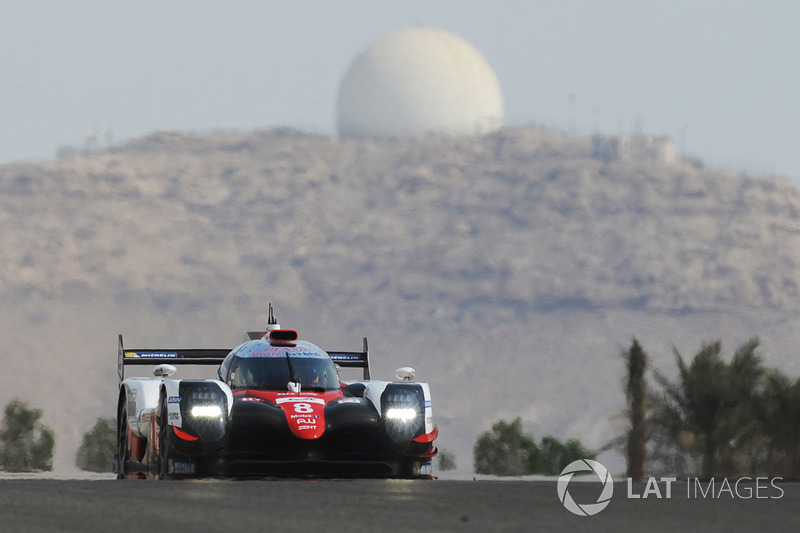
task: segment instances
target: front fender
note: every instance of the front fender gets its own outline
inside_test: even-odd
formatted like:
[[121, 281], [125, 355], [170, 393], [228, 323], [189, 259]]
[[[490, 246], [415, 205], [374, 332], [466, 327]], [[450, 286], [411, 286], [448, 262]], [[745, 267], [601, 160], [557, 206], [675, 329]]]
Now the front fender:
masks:
[[[370, 401], [381, 415], [390, 438], [399, 443], [409, 441], [422, 435], [432, 434], [435, 428], [430, 388], [426, 382], [386, 382], [372, 381], [365, 383], [364, 397]], [[407, 407], [415, 409], [418, 414], [418, 419], [402, 422], [396, 422], [388, 418], [389, 410], [395, 408], [405, 408]]]
[[160, 379], [146, 378], [129, 378], [122, 382], [120, 390], [120, 408], [122, 402], [126, 402], [127, 422], [128, 426], [137, 437], [146, 439], [149, 434], [149, 416], [157, 408], [159, 397]]
[[166, 383], [164, 400], [167, 404], [167, 425], [172, 427], [170, 438], [174, 442], [190, 448], [219, 446], [225, 438], [233, 402], [233, 397], [229, 387], [220, 381], [212, 380], [183, 380], [170, 383]]

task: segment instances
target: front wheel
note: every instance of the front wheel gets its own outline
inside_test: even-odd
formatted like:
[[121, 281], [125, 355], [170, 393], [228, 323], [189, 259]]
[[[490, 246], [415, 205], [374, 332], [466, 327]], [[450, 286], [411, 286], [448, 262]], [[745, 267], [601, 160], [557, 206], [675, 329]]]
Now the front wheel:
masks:
[[126, 398], [123, 397], [118, 413], [117, 424], [117, 458], [118, 462], [117, 469], [117, 479], [126, 479], [127, 475], [127, 465], [130, 455], [128, 441], [128, 430], [127, 403]]
[[169, 431], [167, 405], [163, 396], [159, 407], [158, 428], [159, 426], [158, 439], [158, 459], [159, 463], [158, 480], [170, 479], [169, 466], [171, 452], [170, 454]]

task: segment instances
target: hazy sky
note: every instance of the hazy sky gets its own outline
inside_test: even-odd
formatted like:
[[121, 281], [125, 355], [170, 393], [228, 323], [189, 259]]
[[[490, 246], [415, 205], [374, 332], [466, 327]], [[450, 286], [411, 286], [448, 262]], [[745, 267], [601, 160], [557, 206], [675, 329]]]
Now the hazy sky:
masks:
[[646, 133], [671, 136], [687, 153], [700, 156], [709, 166], [753, 173], [779, 173], [800, 184], [800, 2], [796, 0], [463, 0], [216, 1], [0, 0], [0, 163], [21, 159], [54, 157], [58, 145], [83, 146], [85, 135], [96, 128], [101, 148], [110, 138], [115, 144], [156, 130], [261, 129], [274, 126], [290, 126], [317, 133], [334, 134], [337, 87], [351, 59], [374, 39], [391, 30], [420, 24], [444, 29], [461, 36], [483, 53], [499, 77], [505, 101], [506, 124], [533, 123], [581, 133], [630, 131], [640, 123]]

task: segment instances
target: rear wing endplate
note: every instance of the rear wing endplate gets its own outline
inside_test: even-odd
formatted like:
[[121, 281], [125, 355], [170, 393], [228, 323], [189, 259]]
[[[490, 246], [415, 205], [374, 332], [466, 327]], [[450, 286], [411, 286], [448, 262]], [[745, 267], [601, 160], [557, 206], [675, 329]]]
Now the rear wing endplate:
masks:
[[173, 365], [219, 365], [232, 350], [228, 349], [124, 349], [123, 344], [123, 339], [120, 333], [118, 340], [118, 375], [121, 383], [124, 379], [124, 367], [128, 365], [156, 365], [165, 363]]
[[363, 368], [363, 380], [370, 380], [370, 375], [368, 346], [367, 337], [363, 337], [363, 352], [357, 352], [333, 351], [327, 351], [333, 362], [343, 368]]

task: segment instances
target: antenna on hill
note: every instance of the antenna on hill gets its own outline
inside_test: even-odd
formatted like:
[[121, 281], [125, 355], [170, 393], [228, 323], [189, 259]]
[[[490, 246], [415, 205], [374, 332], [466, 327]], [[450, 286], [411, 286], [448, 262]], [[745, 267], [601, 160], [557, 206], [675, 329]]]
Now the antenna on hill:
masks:
[[686, 156], [686, 140], [687, 134], [689, 127], [688, 123], [683, 123], [680, 129], [680, 150], [682, 156]]
[[576, 135], [576, 126], [575, 105], [577, 96], [574, 92], [570, 92], [567, 96], [569, 104], [569, 135]]

